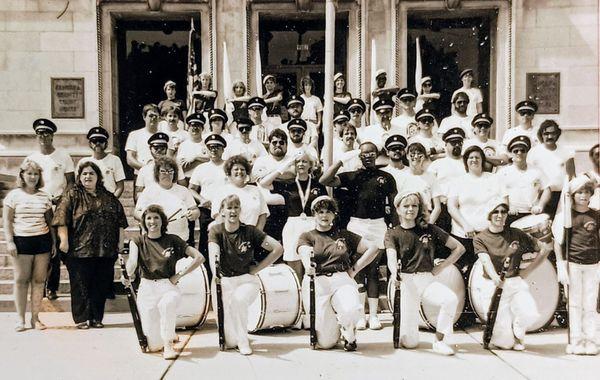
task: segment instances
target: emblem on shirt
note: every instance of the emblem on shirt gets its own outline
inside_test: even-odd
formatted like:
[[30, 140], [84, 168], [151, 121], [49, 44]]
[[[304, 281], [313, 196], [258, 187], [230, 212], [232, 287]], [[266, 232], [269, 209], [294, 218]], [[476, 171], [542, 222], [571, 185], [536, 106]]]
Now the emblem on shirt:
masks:
[[515, 252], [519, 249], [520, 245], [518, 241], [512, 241], [509, 246], [511, 249], [512, 250]]
[[488, 147], [490, 146], [483, 148], [485, 156], [488, 157], [495, 155], [496, 151], [493, 147]]
[[317, 195], [319, 194], [319, 189], [317, 188], [313, 188], [311, 191], [312, 194], [316, 196]]
[[245, 254], [251, 247], [251, 243], [249, 242], [242, 242], [238, 247], [240, 254]]
[[407, 129], [409, 137], [415, 136], [416, 135], [418, 131], [418, 127], [417, 124], [413, 123], [409, 123], [411, 124], [408, 124]]
[[379, 176], [378, 178], [377, 176], [377, 182], [382, 185], [385, 184], [386, 181], [384, 177], [383, 176]]
[[586, 223], [585, 222], [584, 226], [583, 226], [586, 231], [591, 232], [595, 231], [596, 229], [596, 225], [595, 221], [590, 221]]
[[419, 241], [424, 245], [428, 245], [429, 243], [432, 239], [432, 235], [430, 234], [424, 234], [419, 237]]
[[346, 242], [344, 238], [341, 238], [336, 240], [335, 245], [336, 253], [341, 254], [346, 253], [348, 250]]
[[174, 252], [174, 248], [172, 247], [170, 247], [162, 251], [161, 255], [166, 258], [168, 258], [172, 256]]

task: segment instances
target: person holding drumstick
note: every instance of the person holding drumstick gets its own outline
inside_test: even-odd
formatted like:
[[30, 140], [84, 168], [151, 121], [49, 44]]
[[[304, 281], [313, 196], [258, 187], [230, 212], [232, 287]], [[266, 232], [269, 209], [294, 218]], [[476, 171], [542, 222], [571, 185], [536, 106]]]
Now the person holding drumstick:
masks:
[[[181, 297], [177, 284], [182, 277], [191, 272], [203, 263], [204, 259], [198, 250], [186, 244], [184, 240], [176, 235], [167, 233], [167, 217], [161, 207], [155, 204], [151, 204], [142, 212], [141, 223], [145, 234], [135, 235], [130, 243], [128, 260], [125, 266], [131, 282], [139, 264], [141, 277], [137, 298], [137, 303], [143, 330], [147, 338], [150, 351], [158, 351], [164, 347], [163, 358], [169, 360], [175, 359], [177, 355], [172, 343], [177, 339], [175, 331], [177, 305]], [[188, 267], [176, 273], [176, 264], [178, 260], [187, 256], [192, 257], [193, 261]]]
[[[529, 273], [535, 270], [547, 256], [551, 250], [550, 244], [541, 243], [521, 230], [506, 226], [509, 207], [505, 200], [499, 198], [488, 201], [486, 215], [489, 222], [488, 228], [478, 233], [473, 240], [474, 250], [483, 264], [484, 277], [492, 280], [497, 287], [502, 286], [503, 290], [492, 335], [491, 344], [499, 348], [520, 351], [525, 350], [524, 339], [527, 330], [538, 318], [538, 311], [535, 301], [525, 280]], [[524, 269], [520, 268], [523, 255], [528, 253], [537, 253], [536, 258]], [[500, 278], [500, 273], [503, 269], [503, 262], [510, 256], [509, 266], [502, 284]]]
[[[418, 312], [422, 298], [439, 306], [440, 310], [437, 321], [436, 337], [432, 347], [434, 352], [444, 355], [453, 355], [454, 351], [446, 342], [447, 338], [453, 333], [453, 322], [455, 317], [458, 301], [454, 292], [442, 283], [434, 281], [434, 276], [449, 266], [455, 263], [465, 251], [464, 246], [454, 238], [438, 227], [427, 222], [428, 212], [420, 194], [416, 192], [402, 192], [395, 197], [394, 202], [400, 221], [399, 225], [386, 232], [385, 239], [388, 267], [391, 273], [390, 278], [393, 282], [399, 269], [401, 273], [401, 314], [400, 341], [402, 346], [406, 348], [415, 348], [419, 345], [418, 320]], [[445, 260], [434, 259], [439, 246], [444, 246], [451, 250], [451, 255]]]
[[[260, 285], [257, 273], [275, 262], [283, 254], [283, 248], [280, 243], [254, 226], [245, 224], [240, 221], [241, 207], [240, 199], [237, 195], [233, 194], [225, 197], [219, 204], [219, 212], [223, 222], [210, 226], [208, 237], [208, 246], [211, 270], [216, 275], [216, 259], [220, 262], [221, 281], [224, 312], [224, 330], [226, 347], [237, 347], [241, 355], [251, 355], [252, 351], [248, 337], [248, 308], [254, 301], [259, 293]], [[261, 248], [269, 252], [268, 256], [256, 264], [256, 256]], [[216, 303], [216, 289], [213, 285], [214, 310], [217, 310]]]
[[[319, 348], [329, 349], [335, 346], [340, 336], [340, 326], [345, 351], [355, 351], [357, 347], [356, 340], [356, 325], [360, 319], [363, 309], [358, 291], [358, 285], [353, 279], [356, 274], [374, 260], [378, 252], [377, 246], [371, 242], [354, 233], [334, 226], [334, 221], [338, 212], [337, 204], [333, 198], [323, 195], [313, 200], [311, 207], [316, 223], [316, 228], [299, 236], [297, 251], [301, 258], [307, 275], [304, 276], [302, 288], [304, 305], [309, 305], [309, 275], [315, 275], [315, 326]], [[352, 266], [351, 257], [356, 254], [360, 257]], [[312, 262], [317, 265], [312, 267]]]

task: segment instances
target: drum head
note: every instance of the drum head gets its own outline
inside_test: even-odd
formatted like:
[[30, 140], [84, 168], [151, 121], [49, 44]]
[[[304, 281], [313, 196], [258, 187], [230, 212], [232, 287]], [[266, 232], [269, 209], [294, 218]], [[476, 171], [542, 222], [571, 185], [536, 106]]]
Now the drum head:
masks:
[[[535, 300], [539, 315], [538, 320], [529, 327], [528, 332], [537, 331], [546, 327], [552, 322], [559, 300], [559, 290], [556, 273], [551, 263], [546, 258], [525, 280], [529, 286], [532, 295]], [[483, 266], [479, 259], [473, 266], [469, 279], [469, 285], [468, 290], [471, 303], [476, 314], [484, 324], [487, 320], [487, 315], [495, 288], [492, 281], [483, 277]]]
[[[184, 276], [177, 285], [181, 293], [181, 299], [176, 310], [176, 327], [196, 327], [203, 324], [207, 318], [210, 301], [210, 290], [207, 273], [204, 265], [200, 265], [198, 268]], [[176, 266], [176, 271], [180, 271], [189, 266], [194, 259], [187, 257], [177, 261]]]
[[547, 225], [549, 221], [549, 214], [538, 214], [536, 215], [528, 215], [521, 218], [511, 223], [510, 227], [517, 228], [522, 230], [528, 232], [534, 227]]

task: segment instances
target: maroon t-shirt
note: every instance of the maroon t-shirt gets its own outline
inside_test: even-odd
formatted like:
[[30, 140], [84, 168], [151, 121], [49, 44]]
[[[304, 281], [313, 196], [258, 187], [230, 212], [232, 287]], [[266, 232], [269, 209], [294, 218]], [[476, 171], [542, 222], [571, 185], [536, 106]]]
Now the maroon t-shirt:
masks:
[[597, 264], [600, 260], [600, 248], [599, 239], [600, 213], [595, 210], [591, 209], [586, 212], [582, 213], [572, 210], [572, 235], [569, 250], [569, 261], [578, 264]]

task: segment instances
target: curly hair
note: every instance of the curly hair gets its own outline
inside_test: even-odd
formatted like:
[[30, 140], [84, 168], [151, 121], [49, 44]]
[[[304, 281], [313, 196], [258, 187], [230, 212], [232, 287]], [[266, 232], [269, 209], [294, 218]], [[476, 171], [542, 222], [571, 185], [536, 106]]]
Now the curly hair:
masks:
[[172, 178], [175, 183], [179, 177], [179, 168], [175, 160], [168, 156], [162, 156], [155, 159], [154, 164], [154, 168], [153, 175], [154, 179], [158, 184], [159, 180], [160, 168], [168, 168], [173, 169], [174, 173]]
[[250, 175], [252, 169], [252, 165], [250, 163], [244, 156], [240, 155], [235, 155], [226, 160], [224, 167], [225, 174], [229, 177], [231, 175], [231, 171], [234, 165], [240, 165], [244, 167], [246, 171], [247, 175]]
[[29, 159], [25, 159], [20, 166], [18, 176], [16, 180], [17, 187], [21, 188], [25, 188], [24, 172], [31, 169], [36, 170], [39, 174], [39, 178], [37, 183], [34, 189], [38, 190], [44, 186], [44, 183], [42, 175], [43, 170], [40, 165], [39, 165], [34, 161]]
[[474, 145], [469, 147], [468, 147], [465, 151], [462, 156], [465, 169], [467, 173], [469, 173], [468, 164], [467, 166], [468, 157], [469, 157], [471, 153], [476, 152], [481, 156], [482, 164], [482, 168], [484, 168], [487, 162], [487, 160], [484, 151], [478, 146]]
[[152, 213], [156, 213], [160, 216], [161, 222], [161, 236], [167, 233], [168, 220], [163, 208], [156, 204], [151, 204], [143, 211], [141, 219], [141, 223], [142, 229], [146, 232], [148, 231], [145, 220], [147, 214]]
[[537, 132], [538, 141], [543, 142], [543, 140], [542, 136], [544, 131], [548, 128], [553, 127], [557, 128], [558, 132], [557, 141], [560, 136], [562, 132], [561, 128], [560, 127], [556, 121], [549, 119], [547, 119], [541, 123], [539, 128]]

